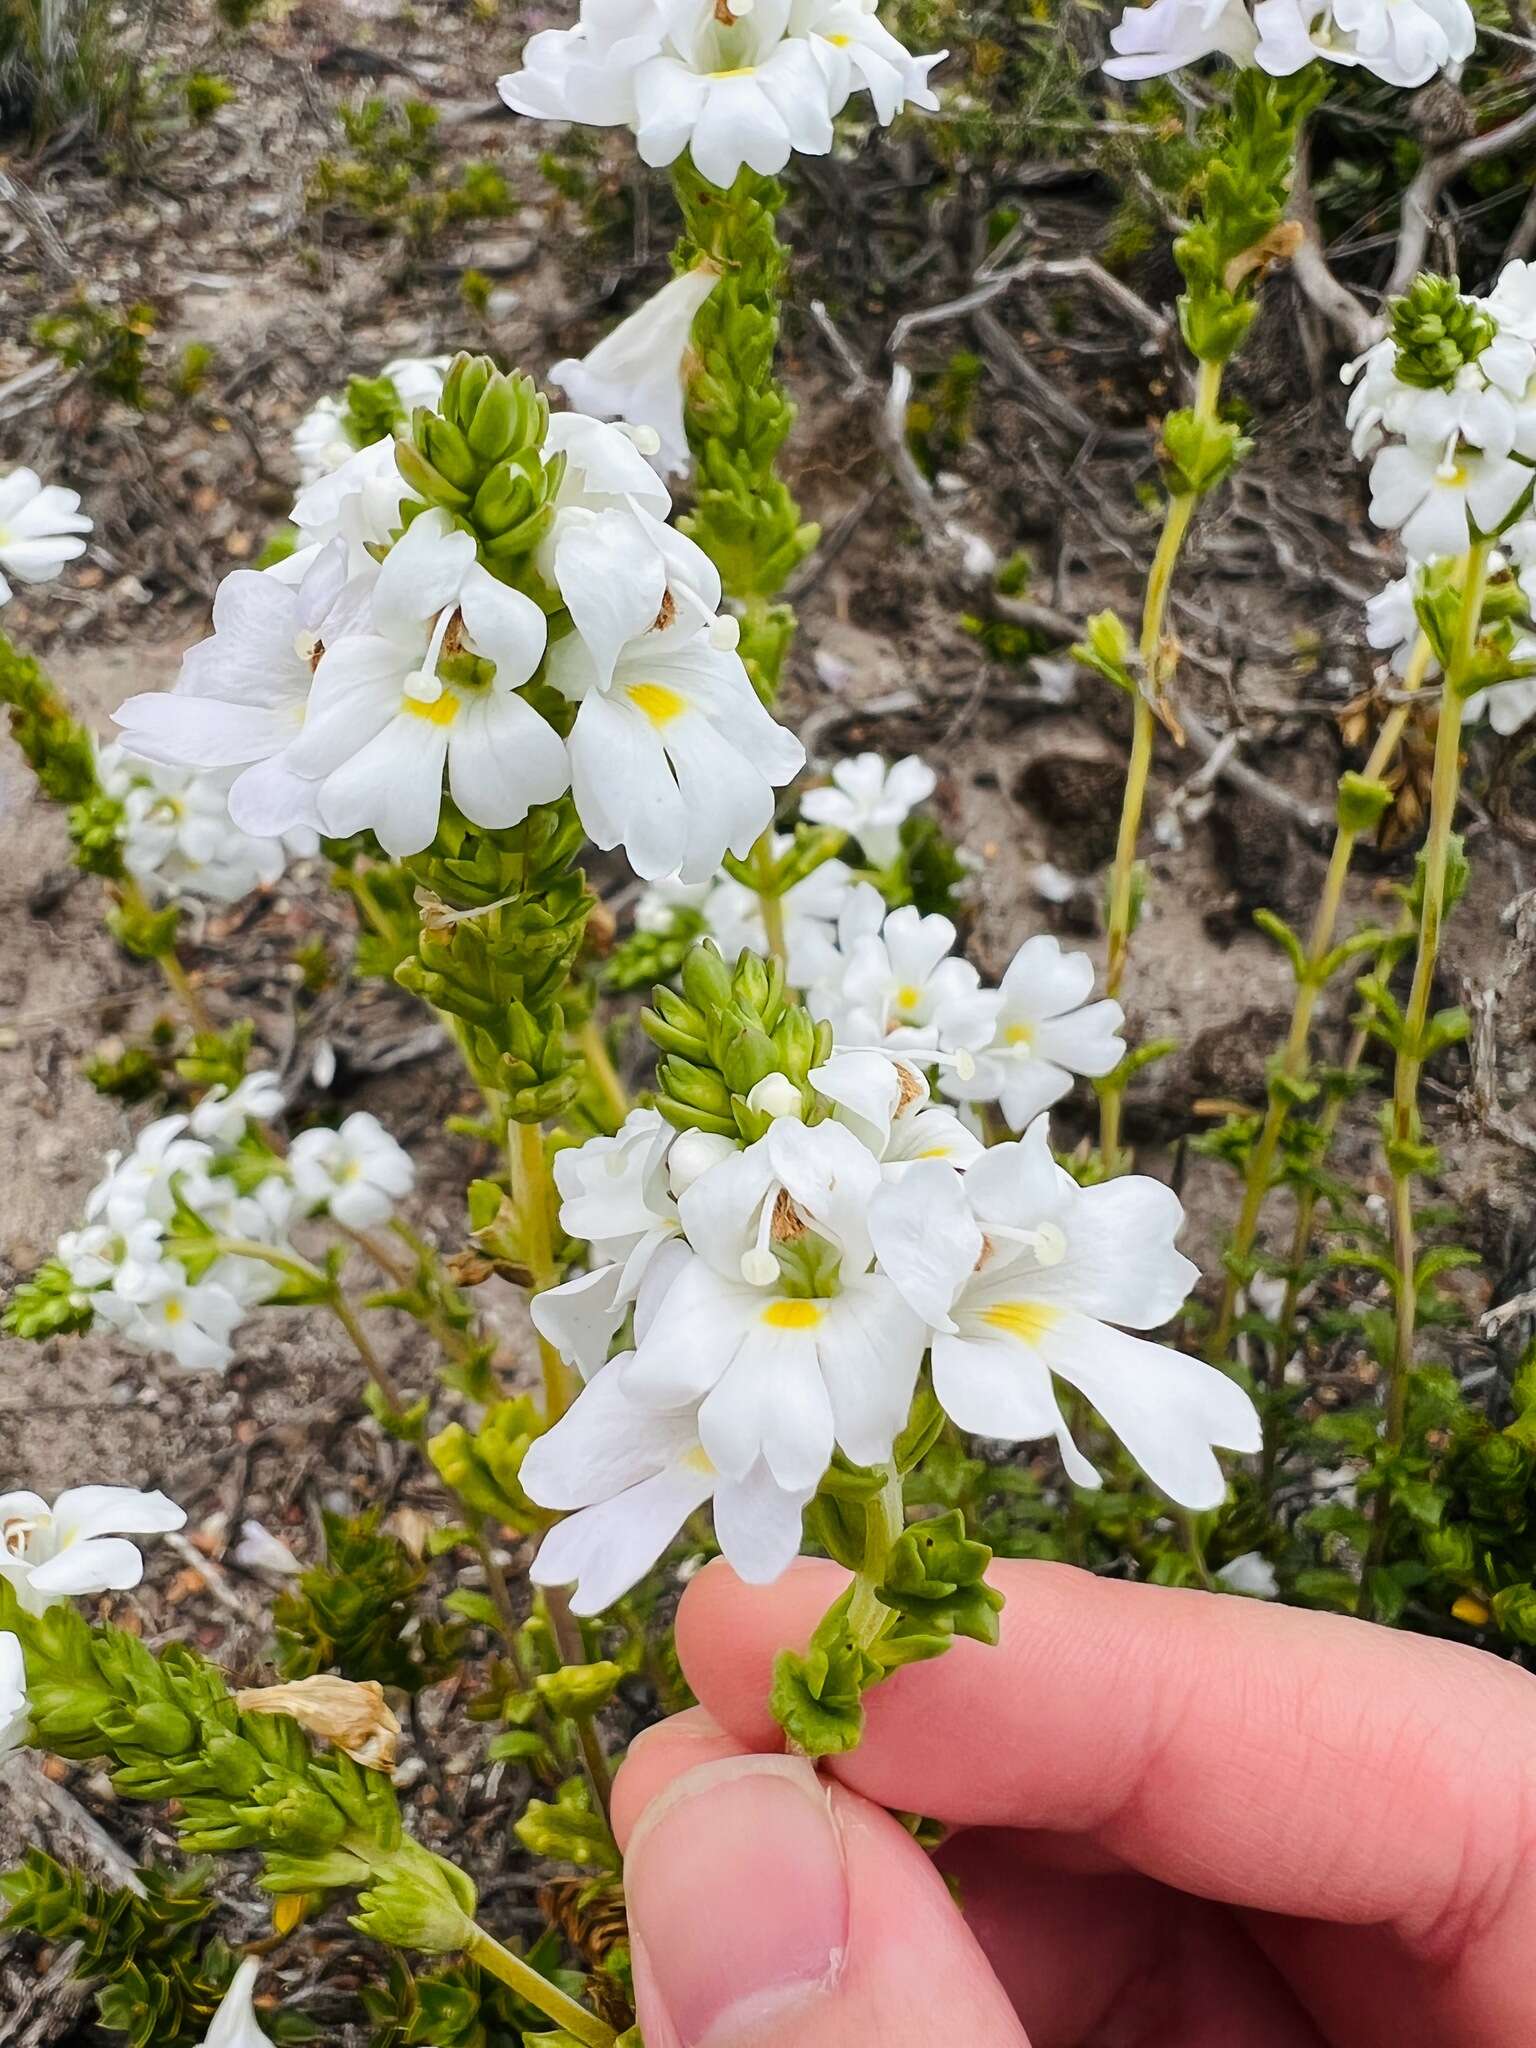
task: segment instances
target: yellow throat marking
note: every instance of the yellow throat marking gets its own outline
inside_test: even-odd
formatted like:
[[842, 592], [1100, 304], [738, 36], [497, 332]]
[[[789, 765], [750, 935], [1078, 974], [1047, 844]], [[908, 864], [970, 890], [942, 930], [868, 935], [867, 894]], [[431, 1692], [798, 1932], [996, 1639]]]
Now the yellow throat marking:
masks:
[[980, 1321], [1028, 1345], [1037, 1345], [1060, 1320], [1062, 1312], [1039, 1302], [1021, 1301], [1003, 1301], [980, 1312]]

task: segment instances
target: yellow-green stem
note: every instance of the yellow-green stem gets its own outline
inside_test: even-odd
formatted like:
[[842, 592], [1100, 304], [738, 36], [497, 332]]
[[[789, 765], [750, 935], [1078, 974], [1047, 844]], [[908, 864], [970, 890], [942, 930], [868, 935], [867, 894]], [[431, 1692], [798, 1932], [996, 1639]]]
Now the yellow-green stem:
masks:
[[902, 1479], [893, 1464], [883, 1468], [884, 1483], [879, 1493], [869, 1498], [865, 1509], [866, 1521], [864, 1557], [855, 1581], [848, 1617], [849, 1632], [865, 1647], [872, 1645], [886, 1621], [889, 1611], [878, 1597], [878, 1589], [885, 1581], [890, 1552], [902, 1533], [905, 1523]]
[[[541, 1125], [515, 1122], [509, 1126], [507, 1136], [510, 1190], [523, 1255], [529, 1271], [531, 1293], [536, 1294], [556, 1284], [559, 1275], [554, 1252], [553, 1193]], [[552, 1425], [565, 1411], [573, 1397], [569, 1373], [555, 1348], [541, 1335], [539, 1339], [546, 1421]]]
[[[1404, 1153], [1419, 1137], [1418, 1093], [1433, 984], [1445, 914], [1445, 894], [1455, 813], [1460, 792], [1461, 740], [1466, 681], [1476, 653], [1492, 543], [1486, 540], [1475, 542], [1466, 557], [1455, 636], [1448, 661], [1433, 763], [1429, 828], [1425, 846], [1421, 919], [1413, 978], [1395, 1065], [1388, 1166], [1392, 1181], [1393, 1248], [1397, 1273], [1393, 1355], [1386, 1391], [1385, 1442], [1391, 1450], [1401, 1445], [1405, 1427], [1408, 1379], [1415, 1349], [1417, 1300], [1413, 1173]], [[1382, 1486], [1373, 1497], [1373, 1531], [1361, 1593], [1361, 1612], [1371, 1611], [1371, 1568], [1383, 1555], [1390, 1509], [1389, 1488]]]
[[584, 1059], [595, 1079], [614, 1119], [616, 1128], [624, 1123], [631, 1106], [627, 1092], [608, 1051], [605, 1035], [598, 1017], [593, 1014], [580, 1027], [578, 1042]]
[[467, 1958], [510, 1988], [586, 2048], [611, 2048], [617, 2038], [613, 2029], [570, 1998], [520, 1957], [516, 1956], [482, 1928], [477, 1927], [466, 1949]]
[[782, 965], [787, 965], [787, 948], [782, 897], [772, 888], [772, 870], [774, 865], [773, 830], [771, 825], [755, 843], [750, 858], [769, 954]]
[[[1320, 900], [1314, 917], [1277, 1078], [1283, 1082], [1303, 1080], [1309, 1063], [1311, 1025], [1323, 987], [1320, 966], [1333, 944], [1340, 906], [1359, 834], [1341, 822], [1336, 833]], [[1205, 1355], [1214, 1363], [1224, 1359], [1231, 1342], [1242, 1269], [1254, 1243], [1291, 1101], [1283, 1086], [1271, 1085], [1264, 1121], [1247, 1159], [1243, 1198], [1232, 1241], [1219, 1312]], [[1367, 780], [1379, 780], [1394, 759], [1411, 706], [1405, 703], [1394, 706], [1382, 726], [1362, 773]], [[1420, 635], [1404, 679], [1404, 692], [1416, 692], [1422, 685], [1431, 656], [1429, 641]]]
[[[591, 1715], [570, 1716], [576, 1730], [584, 1770], [596, 1809], [611, 1828], [612, 1775], [599, 1734]], [[556, 1645], [563, 1665], [580, 1665], [586, 1663], [588, 1654], [579, 1623], [571, 1609], [565, 1588], [546, 1588], [543, 1597]]]
[[[1165, 508], [1164, 522], [1145, 587], [1139, 641], [1140, 685], [1134, 698], [1132, 742], [1111, 877], [1107, 939], [1106, 992], [1117, 999], [1127, 963], [1133, 914], [1136, 852], [1154, 748], [1157, 701], [1168, 683], [1162, 643], [1173, 575], [1196, 503], [1195, 493], [1170, 495]], [[1120, 1120], [1124, 1083], [1113, 1076], [1100, 1088], [1101, 1152], [1106, 1175], [1120, 1171]], [[1223, 365], [1213, 361], [1201, 361], [1193, 410], [1198, 419], [1212, 423], [1217, 417]]]

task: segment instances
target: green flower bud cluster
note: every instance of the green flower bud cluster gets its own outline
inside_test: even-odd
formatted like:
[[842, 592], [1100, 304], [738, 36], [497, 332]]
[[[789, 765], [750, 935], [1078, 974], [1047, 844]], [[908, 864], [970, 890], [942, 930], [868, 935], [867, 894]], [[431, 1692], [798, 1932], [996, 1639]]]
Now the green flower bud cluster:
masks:
[[762, 1136], [772, 1118], [749, 1105], [750, 1092], [770, 1075], [782, 1075], [801, 1092], [805, 1114], [814, 1118], [819, 1104], [808, 1075], [831, 1055], [831, 1026], [814, 1022], [806, 1008], [789, 1000], [782, 965], [743, 951], [734, 968], [728, 967], [714, 941], [700, 940], [683, 963], [681, 993], [659, 985], [641, 1021], [662, 1055], [657, 1068], [657, 1108], [676, 1128], [705, 1130], [751, 1143]]
[[[191, 2048], [203, 2039], [234, 1974], [237, 1957], [206, 1925], [215, 1907], [206, 1890], [208, 1865], [193, 1865], [179, 1872], [145, 1868], [138, 1873], [139, 1890], [103, 1887], [67, 1869], [39, 1850], [29, 1851], [23, 1864], [0, 1878], [0, 1896], [8, 1906], [0, 1930], [7, 1937], [31, 1933], [55, 1949], [76, 1948], [69, 1967], [76, 1980], [95, 1983], [98, 2021], [105, 2030], [126, 2035], [132, 2048]], [[295, 2016], [279, 2039], [308, 2039], [313, 2030]]]
[[[548, 531], [565, 464], [563, 455], [542, 453], [549, 420], [548, 401], [529, 377], [499, 372], [490, 358], [460, 353], [448, 371], [438, 410], [416, 409], [409, 437], [398, 444], [397, 461], [402, 477], [428, 506], [447, 508], [457, 524], [476, 538], [481, 561], [491, 573], [555, 608], [558, 602], [528, 560]], [[416, 517], [419, 509], [406, 505], [406, 517]]]
[[1421, 273], [1404, 295], [1390, 303], [1390, 333], [1396, 346], [1395, 373], [1400, 382], [1424, 389], [1453, 387], [1461, 367], [1477, 358], [1494, 338], [1497, 324], [1475, 301], [1461, 295], [1458, 278]]
[[24, 1652], [33, 1735], [38, 1745], [70, 1759], [110, 1758], [114, 1790], [125, 1800], [178, 1802], [181, 1843], [193, 1853], [256, 1849], [265, 1860], [264, 1886], [277, 1894], [352, 1889], [360, 1893], [354, 1927], [392, 1945], [440, 1953], [462, 1949], [474, 1934], [475, 1891], [469, 1879], [405, 1834], [390, 1780], [336, 1751], [318, 1754], [296, 1723], [279, 1715], [246, 1715], [237, 1708], [221, 1674], [183, 1643], [155, 1656], [133, 1635], [108, 1627], [91, 1628], [75, 1609], [60, 1604], [35, 1617], [21, 1612], [12, 1587], [0, 1581], [0, 1630], [18, 1635]]
[[406, 865], [426, 899], [414, 956], [398, 966], [395, 979], [452, 1021], [471, 1072], [484, 1091], [501, 1099], [510, 1120], [536, 1123], [562, 1113], [580, 1089], [581, 1069], [569, 1046], [563, 997], [578, 959], [592, 902], [581, 871], [572, 866], [584, 836], [569, 799], [533, 810], [522, 824], [504, 831], [482, 832], [466, 824], [447, 803], [435, 845]]
[[54, 1258], [39, 1267], [31, 1278], [18, 1284], [11, 1294], [0, 1323], [6, 1334], [38, 1342], [56, 1335], [80, 1333], [89, 1329], [95, 1317], [88, 1298], [77, 1286], [67, 1268]]
[[90, 733], [73, 715], [38, 663], [0, 634], [0, 702], [8, 706], [11, 733], [46, 796], [69, 807], [75, 863], [85, 870], [117, 881], [123, 877], [120, 843], [121, 807], [102, 792], [96, 774], [95, 749]]
[[691, 336], [694, 360], [686, 388], [685, 423], [695, 465], [693, 513], [679, 523], [717, 565], [726, 593], [746, 606], [740, 651], [761, 697], [771, 704], [794, 627], [791, 608], [771, 602], [820, 537], [816, 525], [802, 522], [794, 497], [775, 471], [775, 460], [793, 424], [795, 410], [773, 375], [786, 258], [774, 224], [785, 192], [776, 181], [743, 168], [728, 192], [703, 179], [685, 154], [674, 167], [673, 182], [684, 225], [673, 261], [680, 273], [706, 261], [720, 272], [719, 281], [695, 318]]
[[1174, 255], [1188, 287], [1178, 306], [1182, 334], [1189, 349], [1202, 362], [1225, 363], [1242, 344], [1257, 310], [1255, 289], [1270, 265], [1288, 255], [1296, 237], [1281, 226], [1288, 198], [1299, 124], [1323, 91], [1320, 65], [1292, 79], [1272, 79], [1259, 70], [1239, 71], [1232, 84], [1230, 103], [1210, 124], [1209, 153], [1199, 180], [1193, 222], [1174, 243]]
[[347, 440], [357, 449], [365, 448], [390, 435], [406, 423], [406, 415], [393, 381], [384, 375], [371, 378], [355, 375], [348, 379], [340, 425]]
[[494, 1402], [474, 1432], [455, 1422], [431, 1439], [426, 1449], [436, 1470], [453, 1494], [473, 1511], [497, 1524], [525, 1534], [547, 1528], [551, 1517], [529, 1499], [521, 1485], [519, 1475], [524, 1456], [544, 1425], [530, 1396], [521, 1395]]

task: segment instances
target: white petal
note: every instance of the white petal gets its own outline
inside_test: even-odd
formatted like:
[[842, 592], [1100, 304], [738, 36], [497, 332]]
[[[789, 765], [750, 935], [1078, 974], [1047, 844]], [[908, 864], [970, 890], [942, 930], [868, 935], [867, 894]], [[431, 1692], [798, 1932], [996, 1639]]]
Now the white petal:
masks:
[[701, 1405], [698, 1416], [700, 1442], [724, 1477], [742, 1480], [761, 1456], [775, 1480], [786, 1489], [814, 1489], [830, 1462], [834, 1440], [833, 1416], [812, 1333], [774, 1329], [759, 1322], [746, 1336], [729, 1368]]
[[1051, 1370], [1083, 1392], [1154, 1484], [1179, 1504], [1199, 1511], [1218, 1507], [1226, 1496], [1226, 1479], [1211, 1447], [1215, 1445], [1242, 1452], [1258, 1452], [1262, 1440], [1258, 1415], [1243, 1388], [1204, 1362], [1079, 1316], [1064, 1315], [1040, 1340], [1040, 1350]]
[[954, 1298], [982, 1256], [983, 1236], [971, 1209], [961, 1177], [946, 1161], [915, 1161], [898, 1180], [881, 1187], [870, 1204], [870, 1232], [881, 1268], [916, 1313], [935, 1331], [952, 1331], [955, 1326], [950, 1313]]
[[580, 1508], [608, 1499], [661, 1471], [698, 1441], [692, 1416], [661, 1416], [640, 1407], [622, 1391], [622, 1360], [615, 1360], [598, 1372], [552, 1429], [535, 1439], [524, 1458], [520, 1477], [531, 1498], [547, 1508]]
[[714, 1526], [722, 1550], [738, 1577], [750, 1584], [769, 1584], [786, 1570], [799, 1550], [804, 1509], [811, 1495], [781, 1488], [760, 1460], [741, 1481], [722, 1480], [717, 1483], [714, 1501]]
[[653, 1566], [692, 1512], [709, 1497], [716, 1480], [703, 1459], [697, 1467], [681, 1462], [613, 1498], [569, 1516], [545, 1536], [529, 1575], [536, 1585], [573, 1585], [572, 1609], [581, 1616], [596, 1615], [614, 1604]]

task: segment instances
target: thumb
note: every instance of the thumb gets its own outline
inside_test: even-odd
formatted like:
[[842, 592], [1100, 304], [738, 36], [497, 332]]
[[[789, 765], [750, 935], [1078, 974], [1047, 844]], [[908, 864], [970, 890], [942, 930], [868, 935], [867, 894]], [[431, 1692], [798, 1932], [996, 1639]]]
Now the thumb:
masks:
[[753, 1755], [702, 1763], [671, 1782], [642, 1814], [629, 1844], [625, 1872], [639, 2018], [648, 2048], [927, 2048], [936, 2039], [959, 2039], [970, 2048], [1028, 2048], [1026, 2036], [941, 1878], [913, 1838], [886, 1811], [823, 1779], [801, 1758]]

